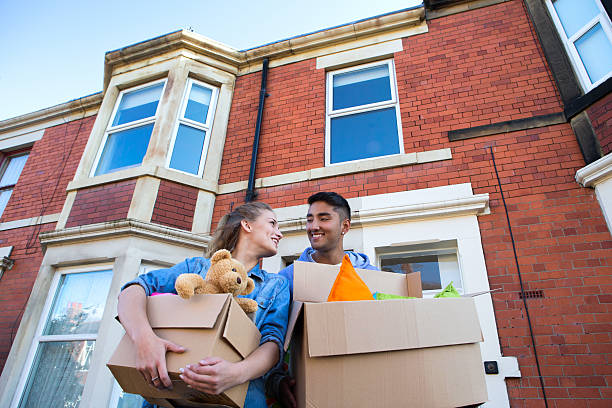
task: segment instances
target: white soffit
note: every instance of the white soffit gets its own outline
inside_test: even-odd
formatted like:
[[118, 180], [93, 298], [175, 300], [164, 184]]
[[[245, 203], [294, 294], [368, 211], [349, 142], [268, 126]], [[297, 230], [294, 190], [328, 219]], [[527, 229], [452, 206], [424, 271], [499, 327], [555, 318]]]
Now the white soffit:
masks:
[[[473, 194], [470, 183], [399, 192], [375, 195], [364, 197], [347, 199], [352, 210], [352, 225], [357, 227], [375, 223], [398, 222], [426, 218], [471, 215], [483, 215], [489, 213], [489, 194]], [[285, 233], [305, 231], [305, 217], [308, 205], [297, 206], [275, 209], [281, 231]]]
[[0, 137], [0, 150], [4, 151], [18, 148], [32, 144], [42, 138], [45, 130], [40, 128], [39, 130], [34, 131], [20, 135], [4, 137]]
[[584, 187], [592, 187], [609, 178], [612, 177], [612, 153], [611, 153], [578, 170], [575, 177], [576, 181]]
[[12, 246], [7, 246], [9, 247], [1, 247], [0, 250], [0, 258], [7, 257], [9, 257], [11, 253], [13, 248]]

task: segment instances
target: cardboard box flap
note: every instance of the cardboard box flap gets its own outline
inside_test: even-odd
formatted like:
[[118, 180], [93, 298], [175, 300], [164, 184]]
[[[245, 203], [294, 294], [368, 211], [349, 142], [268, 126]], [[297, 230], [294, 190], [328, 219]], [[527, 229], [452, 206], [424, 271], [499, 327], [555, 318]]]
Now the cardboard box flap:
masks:
[[483, 341], [473, 298], [447, 298], [445, 299], [408, 299], [377, 301], [336, 302], [304, 304], [309, 351], [311, 357], [353, 354], [432, 347], [449, 345], [473, 343]]
[[[195, 295], [190, 299], [186, 300], [176, 295], [160, 295], [147, 298], [147, 315], [152, 328], [213, 328], [225, 306], [225, 304], [233, 297], [229, 294], [216, 294], [212, 295]], [[180, 314], [170, 312], [173, 310], [183, 310]]]
[[259, 346], [261, 335], [259, 331], [255, 325], [243, 311], [236, 301], [231, 300], [227, 321], [224, 329], [223, 336], [236, 350], [244, 359]]
[[[298, 301], [307, 302], [325, 302], [327, 299], [334, 282], [339, 271], [339, 266], [297, 261], [294, 264], [294, 278], [293, 299]], [[372, 293], [379, 292], [403, 296], [413, 296], [417, 297], [420, 295], [413, 293], [409, 293], [409, 288], [415, 288], [415, 285], [410, 284], [413, 276], [395, 273], [361, 269], [356, 269], [356, 271], [366, 284]]]
[[303, 302], [297, 301], [294, 300], [291, 305], [289, 314], [287, 330], [286, 337], [285, 335], [284, 349], [285, 353], [287, 351], [299, 316], [303, 306]]

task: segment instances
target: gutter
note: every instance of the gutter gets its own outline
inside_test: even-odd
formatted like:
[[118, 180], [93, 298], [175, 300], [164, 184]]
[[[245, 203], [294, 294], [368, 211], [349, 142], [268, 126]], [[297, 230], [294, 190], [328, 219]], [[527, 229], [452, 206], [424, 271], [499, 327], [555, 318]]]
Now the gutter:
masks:
[[266, 91], [269, 58], [264, 58], [263, 62], [259, 103], [258, 112], [256, 124], [255, 135], [253, 143], [251, 162], [246, 196], [245, 201], [248, 202], [253, 201], [256, 197], [256, 192], [254, 191], [255, 179], [255, 174], [259, 142], [260, 138], [261, 124], [265, 99], [268, 95]]

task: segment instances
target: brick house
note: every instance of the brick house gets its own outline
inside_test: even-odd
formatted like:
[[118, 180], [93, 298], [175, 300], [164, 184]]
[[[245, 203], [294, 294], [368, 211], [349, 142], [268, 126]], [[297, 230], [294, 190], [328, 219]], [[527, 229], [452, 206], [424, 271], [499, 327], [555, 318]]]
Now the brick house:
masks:
[[[114, 319], [119, 287], [139, 273], [201, 255], [221, 214], [252, 196], [275, 207], [284, 236], [277, 256], [264, 260], [264, 268], [273, 273], [292, 260], [309, 244], [304, 231], [305, 199], [316, 191], [337, 191], [349, 199], [355, 218], [345, 246], [366, 254], [382, 268], [421, 270], [427, 297], [452, 280], [461, 292], [497, 290], [475, 298], [483, 332], [482, 359], [492, 371], [486, 377], [491, 407], [545, 406], [558, 407], [608, 407], [612, 399], [612, 290], [612, 108], [612, 35], [608, 0], [583, 1], [578, 13], [567, 0], [428, 0], [422, 5], [241, 51], [191, 32], [179, 31], [106, 53], [103, 92], [0, 122], [0, 149], [3, 160], [0, 176], [0, 368], [0, 407], [46, 406], [50, 395], [87, 407], [128, 406], [105, 364], [123, 332]], [[258, 128], [256, 162], [251, 161]]]

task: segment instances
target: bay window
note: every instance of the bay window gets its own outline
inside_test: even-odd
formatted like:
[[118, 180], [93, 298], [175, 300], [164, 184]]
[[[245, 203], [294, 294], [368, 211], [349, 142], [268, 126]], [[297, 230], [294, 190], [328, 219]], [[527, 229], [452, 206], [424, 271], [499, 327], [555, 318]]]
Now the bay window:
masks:
[[210, 130], [212, 126], [218, 92], [216, 87], [190, 79], [188, 82], [178, 121], [171, 144], [167, 166], [170, 168], [194, 175], [202, 175], [203, 169], [210, 137]]
[[94, 176], [105, 174], [137, 166], [141, 164], [146, 153], [156, 117], [159, 103], [165, 84], [164, 80], [125, 90], [120, 93], [106, 131], [94, 168]]

